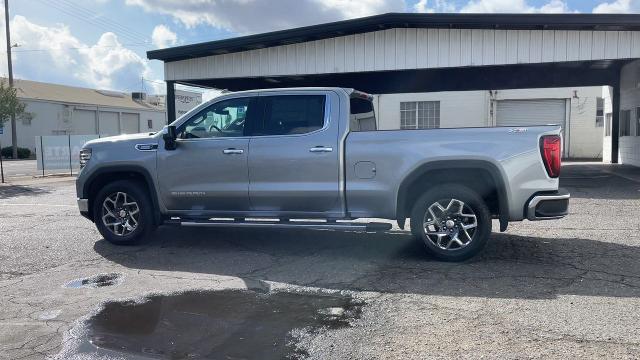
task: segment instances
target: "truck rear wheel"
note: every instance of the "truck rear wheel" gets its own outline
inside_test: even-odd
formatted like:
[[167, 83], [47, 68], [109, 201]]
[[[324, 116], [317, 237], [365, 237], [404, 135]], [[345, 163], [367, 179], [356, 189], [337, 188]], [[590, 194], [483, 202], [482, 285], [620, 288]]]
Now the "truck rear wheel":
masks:
[[473, 257], [483, 249], [487, 242], [491, 232], [491, 218], [489, 210], [482, 198], [474, 191], [462, 185], [441, 185], [433, 188], [424, 193], [416, 202], [411, 213], [411, 230], [414, 236], [424, 244], [429, 254], [440, 260], [447, 261], [462, 261]]
[[128, 180], [120, 180], [108, 184], [99, 191], [93, 202], [94, 221], [99, 231], [106, 241], [119, 245], [128, 245], [135, 244], [152, 232], [154, 228], [152, 204], [146, 191], [140, 183]]

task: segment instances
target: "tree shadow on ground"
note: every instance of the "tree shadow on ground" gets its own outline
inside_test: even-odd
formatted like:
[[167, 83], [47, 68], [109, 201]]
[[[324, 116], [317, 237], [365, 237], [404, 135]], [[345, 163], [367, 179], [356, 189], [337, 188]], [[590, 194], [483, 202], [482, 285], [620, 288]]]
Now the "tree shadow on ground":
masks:
[[0, 186], [0, 199], [6, 199], [14, 197], [23, 196], [34, 196], [51, 193], [50, 191], [44, 188], [36, 186], [18, 185], [13, 184], [11, 185], [4, 185]]

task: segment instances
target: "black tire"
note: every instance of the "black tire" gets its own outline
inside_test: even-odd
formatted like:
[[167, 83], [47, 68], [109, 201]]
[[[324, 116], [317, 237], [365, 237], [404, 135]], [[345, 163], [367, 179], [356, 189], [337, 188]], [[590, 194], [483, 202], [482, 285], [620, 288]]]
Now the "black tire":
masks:
[[[478, 254], [485, 246], [491, 233], [492, 222], [490, 212], [484, 201], [477, 193], [465, 186], [454, 184], [450, 185], [443, 185], [432, 188], [419, 197], [412, 209], [410, 223], [412, 233], [423, 244], [430, 255], [440, 260], [453, 262], [464, 261]], [[445, 212], [435, 215], [445, 219], [433, 219], [436, 224], [431, 225], [432, 229], [431, 235], [427, 235], [424, 224], [432, 218], [429, 208], [434, 205], [434, 213], [441, 210], [435, 205], [436, 201], [441, 204], [446, 203], [451, 199], [460, 200], [463, 204], [457, 202], [453, 203], [452, 209], [465, 208], [466, 214], [452, 215], [450, 224], [455, 225], [448, 229], [441, 220], [446, 224], [449, 217]], [[470, 214], [475, 215], [476, 225], [473, 229], [464, 230], [464, 233], [459, 231], [465, 225], [473, 225], [473, 218]], [[441, 242], [448, 244], [452, 247], [445, 249], [437, 245]], [[451, 232], [454, 236], [448, 234], [444, 236], [433, 235], [433, 230], [441, 234]], [[453, 241], [453, 237], [466, 244], [459, 244]], [[447, 203], [441, 207], [447, 207]]]
[[[139, 182], [128, 180], [120, 180], [108, 184], [99, 191], [93, 202], [93, 217], [97, 228], [105, 240], [117, 245], [133, 245], [146, 238], [155, 228], [153, 213], [154, 209], [144, 185]], [[106, 198], [119, 193], [124, 193], [134, 200], [137, 205], [139, 211], [135, 228], [127, 232], [124, 225], [116, 228], [123, 231], [123, 235], [118, 235], [114, 232], [113, 227], [109, 228], [103, 219], [104, 212], [103, 207]], [[107, 218], [107, 222], [112, 223], [116, 221], [110, 214]], [[128, 207], [124, 207], [128, 211], [134, 212], [136, 208]], [[106, 206], [111, 206], [112, 202]]]

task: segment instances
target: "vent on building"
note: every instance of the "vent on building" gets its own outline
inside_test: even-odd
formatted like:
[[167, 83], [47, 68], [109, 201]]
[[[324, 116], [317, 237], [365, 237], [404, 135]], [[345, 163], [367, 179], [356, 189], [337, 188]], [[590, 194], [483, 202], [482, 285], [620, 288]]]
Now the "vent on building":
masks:
[[125, 94], [121, 92], [106, 90], [94, 90], [98, 93], [105, 96], [116, 97], [121, 98], [125, 97]]
[[145, 101], [147, 97], [146, 93], [142, 92], [132, 92], [132, 99], [138, 101]]

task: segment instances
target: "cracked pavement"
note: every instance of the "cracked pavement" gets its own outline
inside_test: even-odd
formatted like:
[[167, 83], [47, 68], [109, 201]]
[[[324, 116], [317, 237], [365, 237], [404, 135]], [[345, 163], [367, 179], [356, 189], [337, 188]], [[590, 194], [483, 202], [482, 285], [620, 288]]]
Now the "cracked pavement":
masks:
[[[244, 288], [265, 282], [278, 289], [309, 287], [349, 292], [367, 301], [360, 318], [350, 327], [310, 334], [299, 339], [311, 358], [577, 358], [640, 358], [640, 169], [585, 163], [570, 163], [564, 166], [561, 183], [573, 193], [569, 217], [558, 221], [512, 223], [507, 233], [494, 233], [483, 254], [465, 263], [451, 264], [430, 260], [407, 232], [396, 228], [385, 234], [369, 234], [323, 231], [183, 228], [161, 227], [150, 241], [138, 246], [118, 247], [103, 241], [94, 226], [77, 213], [72, 180], [47, 179], [0, 187], [0, 359], [40, 359], [54, 356], [63, 349], [66, 334], [78, 319], [94, 311], [103, 301], [188, 290]], [[71, 280], [102, 273], [118, 273], [124, 276], [122, 283], [115, 287], [69, 289], [62, 286]]]

